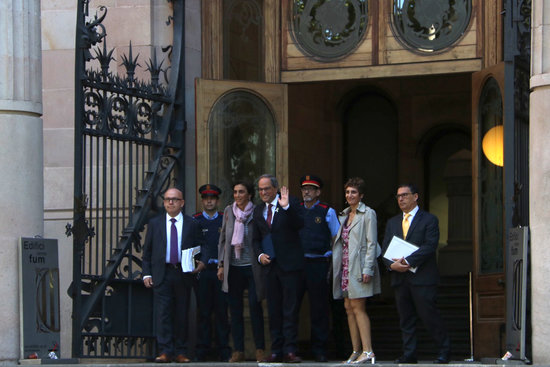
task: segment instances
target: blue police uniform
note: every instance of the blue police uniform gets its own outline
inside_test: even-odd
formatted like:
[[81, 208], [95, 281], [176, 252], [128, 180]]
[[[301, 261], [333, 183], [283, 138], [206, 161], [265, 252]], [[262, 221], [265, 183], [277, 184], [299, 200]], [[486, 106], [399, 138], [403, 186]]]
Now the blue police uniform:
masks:
[[[337, 234], [340, 224], [334, 210], [324, 203], [318, 201], [309, 208], [302, 203], [301, 210], [304, 221], [304, 226], [299, 232], [305, 258], [305, 266], [301, 283], [299, 287], [299, 305], [307, 290], [310, 304], [311, 332], [311, 351], [317, 361], [326, 361], [327, 340], [329, 336], [330, 300], [330, 289], [328, 275], [330, 263], [332, 238]], [[319, 188], [323, 185], [317, 176], [304, 176], [301, 180], [301, 186], [309, 185]]]
[[[221, 361], [226, 361], [230, 358], [231, 352], [229, 345], [229, 334], [228, 303], [227, 296], [221, 289], [222, 282], [217, 278], [218, 246], [219, 236], [223, 220], [223, 212], [216, 212], [211, 218], [205, 211], [194, 214], [194, 218], [199, 223], [204, 239], [204, 244], [201, 248], [202, 253], [201, 258], [206, 260], [206, 269], [200, 273], [197, 287], [198, 317], [198, 336], [196, 348], [196, 361], [205, 361], [209, 351], [213, 329], [216, 342], [216, 349]], [[219, 196], [221, 192], [215, 185], [204, 185], [198, 190], [203, 195]], [[214, 326], [212, 329], [211, 318], [214, 313]]]

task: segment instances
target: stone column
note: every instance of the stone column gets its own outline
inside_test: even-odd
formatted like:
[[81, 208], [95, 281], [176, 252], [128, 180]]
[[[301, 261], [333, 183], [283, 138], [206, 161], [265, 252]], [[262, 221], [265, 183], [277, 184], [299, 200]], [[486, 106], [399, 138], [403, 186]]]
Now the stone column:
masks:
[[17, 360], [20, 356], [20, 326], [18, 296], [18, 243], [21, 236], [29, 237], [43, 234], [43, 164], [42, 113], [40, 0], [5, 0], [0, 2], [0, 213], [0, 266], [2, 277], [0, 284], [1, 299], [0, 308], [0, 364]]
[[532, 50], [530, 110], [530, 181], [530, 207], [531, 253], [532, 326], [533, 362], [541, 365], [550, 364], [550, 317], [548, 317], [548, 307], [550, 296], [550, 283], [547, 278], [550, 273], [550, 248], [549, 244], [550, 232], [550, 208], [548, 204], [550, 200], [550, 121], [548, 117], [550, 113], [550, 51], [550, 4], [545, 0], [533, 0], [532, 5]]

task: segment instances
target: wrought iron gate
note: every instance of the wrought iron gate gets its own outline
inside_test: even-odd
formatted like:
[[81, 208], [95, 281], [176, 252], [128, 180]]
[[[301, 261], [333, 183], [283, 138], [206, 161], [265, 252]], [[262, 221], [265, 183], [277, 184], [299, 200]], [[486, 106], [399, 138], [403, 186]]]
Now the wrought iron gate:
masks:
[[183, 182], [184, 108], [183, 88], [176, 89], [177, 85], [183, 85], [183, 40], [184, 0], [167, 0], [174, 12], [166, 24], [173, 29], [173, 45], [162, 49], [167, 60], [157, 61], [157, 48], [152, 47], [151, 58], [145, 62], [151, 79], [147, 82], [136, 79], [136, 69], [140, 64], [132, 49], [131, 40], [128, 54], [115, 61], [125, 68], [125, 75], [118, 75], [110, 70], [114, 50], [107, 47], [107, 32], [103, 21], [107, 15], [107, 8], [100, 6], [92, 17], [89, 12], [90, 0], [78, 0], [75, 69], [75, 139], [74, 222], [67, 225], [67, 234], [73, 236], [73, 280], [69, 292], [73, 300], [72, 352], [74, 357], [148, 358], [155, 355], [152, 293], [144, 287], [140, 278], [142, 242], [141, 233], [149, 217], [162, 207], [159, 196], [169, 185], [177, 186]]

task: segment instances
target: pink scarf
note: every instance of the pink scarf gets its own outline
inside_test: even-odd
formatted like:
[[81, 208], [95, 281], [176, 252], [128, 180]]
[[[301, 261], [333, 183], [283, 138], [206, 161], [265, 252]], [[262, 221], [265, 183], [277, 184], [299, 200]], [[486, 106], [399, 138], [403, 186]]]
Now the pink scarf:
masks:
[[233, 213], [235, 217], [235, 220], [231, 245], [234, 246], [235, 252], [235, 258], [240, 259], [241, 251], [244, 245], [244, 224], [252, 213], [254, 208], [253, 203], [249, 201], [246, 206], [244, 211], [239, 208], [234, 201], [232, 207]]

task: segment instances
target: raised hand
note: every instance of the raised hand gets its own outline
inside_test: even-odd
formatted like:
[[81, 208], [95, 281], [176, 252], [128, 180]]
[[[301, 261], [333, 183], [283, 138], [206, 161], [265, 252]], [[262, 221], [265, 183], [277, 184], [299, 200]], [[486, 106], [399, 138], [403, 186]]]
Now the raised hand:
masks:
[[289, 204], [289, 191], [287, 187], [286, 186], [282, 186], [280, 192], [280, 197], [278, 200], [279, 205], [284, 208]]

